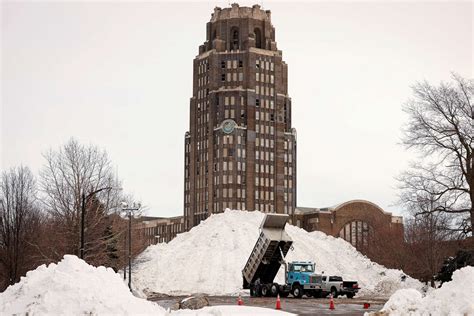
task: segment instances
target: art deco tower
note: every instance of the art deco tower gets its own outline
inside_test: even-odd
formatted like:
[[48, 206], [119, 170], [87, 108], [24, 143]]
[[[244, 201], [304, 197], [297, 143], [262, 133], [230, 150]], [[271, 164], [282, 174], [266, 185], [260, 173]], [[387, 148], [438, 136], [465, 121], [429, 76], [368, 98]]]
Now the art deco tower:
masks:
[[282, 59], [282, 52], [278, 50], [275, 40], [275, 30], [271, 23], [271, 12], [262, 10], [257, 4], [250, 8], [232, 4], [231, 8], [215, 8], [207, 27], [206, 41], [199, 48], [199, 54], [193, 61], [193, 94], [190, 101], [190, 127], [185, 136], [185, 173], [184, 212], [185, 229], [190, 229], [212, 213], [219, 213], [227, 208], [292, 214], [296, 206], [296, 132], [291, 125], [291, 100], [288, 95], [287, 80], [287, 65]]

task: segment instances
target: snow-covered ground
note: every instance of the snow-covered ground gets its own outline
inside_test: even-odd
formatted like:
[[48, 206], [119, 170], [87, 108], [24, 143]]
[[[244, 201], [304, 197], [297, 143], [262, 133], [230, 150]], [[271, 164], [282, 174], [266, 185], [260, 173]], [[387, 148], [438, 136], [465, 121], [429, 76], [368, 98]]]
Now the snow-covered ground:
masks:
[[[264, 213], [227, 210], [225, 213], [213, 215], [188, 232], [179, 235], [167, 244], [160, 244], [148, 247], [136, 260], [132, 274], [132, 283], [135, 289], [144, 293], [153, 292], [175, 295], [202, 293], [213, 295], [231, 295], [242, 292], [242, 277], [241, 272], [259, 235], [259, 226], [263, 218]], [[328, 236], [320, 232], [309, 232], [288, 224], [286, 230], [293, 240], [294, 250], [288, 253], [286, 260], [310, 260], [315, 262], [317, 271], [332, 275], [339, 275], [348, 280], [357, 280], [362, 289], [359, 295], [371, 295], [381, 297], [387, 297], [397, 290], [403, 288], [414, 288], [421, 289], [423, 285], [415, 279], [408, 277], [402, 283], [401, 276], [405, 274], [400, 270], [388, 269], [371, 261], [360, 253], [351, 245], [342, 239]], [[284, 283], [284, 271], [282, 267], [277, 276], [276, 282]]]
[[382, 310], [387, 315], [394, 316], [451, 315], [449, 316], [466, 315], [474, 315], [474, 267], [465, 267], [454, 272], [451, 282], [443, 284], [441, 288], [429, 292], [424, 298], [419, 291], [412, 289], [405, 289], [399, 290], [393, 294], [384, 306]]
[[30, 272], [18, 283], [7, 288], [0, 296], [0, 315], [144, 315], [167, 316], [211, 316], [234, 315], [272, 315], [289, 316], [293, 314], [262, 308], [242, 306], [215, 306], [197, 310], [166, 311], [157, 304], [133, 296], [119, 275], [109, 268], [91, 266], [75, 256], [67, 255], [57, 264], [43, 265]]

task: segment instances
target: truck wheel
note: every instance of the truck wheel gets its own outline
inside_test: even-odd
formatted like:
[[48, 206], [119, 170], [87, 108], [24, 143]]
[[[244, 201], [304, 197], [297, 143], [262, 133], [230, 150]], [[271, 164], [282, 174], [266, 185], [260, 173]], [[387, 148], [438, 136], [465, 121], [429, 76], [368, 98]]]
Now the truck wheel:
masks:
[[267, 285], [262, 285], [261, 290], [261, 295], [265, 297], [269, 295], [270, 292]]
[[352, 299], [354, 297], [354, 293], [347, 293], [347, 298]]
[[303, 290], [299, 284], [295, 284], [297, 285], [294, 285], [292, 291], [292, 295], [296, 298], [301, 298], [303, 295]]
[[338, 297], [338, 293], [336, 288], [334, 287], [331, 288], [331, 293], [333, 297], [333, 298], [337, 298]]
[[279, 285], [275, 283], [273, 283], [270, 288], [270, 292], [271, 296], [276, 297], [278, 295], [279, 289]]

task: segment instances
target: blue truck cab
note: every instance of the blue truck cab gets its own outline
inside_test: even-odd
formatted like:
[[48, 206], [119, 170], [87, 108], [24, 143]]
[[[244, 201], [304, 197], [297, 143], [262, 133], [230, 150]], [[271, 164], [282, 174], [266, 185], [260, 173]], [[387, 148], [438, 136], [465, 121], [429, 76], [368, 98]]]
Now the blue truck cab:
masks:
[[322, 276], [315, 273], [315, 263], [308, 261], [296, 261], [288, 263], [286, 275], [286, 283], [291, 289], [291, 293], [294, 297], [299, 298], [303, 296], [303, 294], [307, 296], [319, 297], [321, 293], [322, 289], [321, 287], [322, 283]]

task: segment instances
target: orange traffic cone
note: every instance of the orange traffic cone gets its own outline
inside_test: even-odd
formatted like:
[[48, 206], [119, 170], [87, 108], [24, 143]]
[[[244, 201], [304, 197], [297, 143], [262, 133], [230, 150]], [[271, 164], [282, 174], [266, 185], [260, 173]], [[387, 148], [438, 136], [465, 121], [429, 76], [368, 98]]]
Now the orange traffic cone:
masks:
[[239, 304], [237, 305], [243, 305], [243, 302], [241, 298], [241, 295], [239, 294], [237, 303]]
[[281, 302], [279, 294], [277, 296], [276, 305], [275, 309], [277, 310], [281, 310]]
[[368, 309], [370, 307], [370, 303], [364, 303], [363, 307], [364, 309]]
[[330, 296], [330, 304], [329, 308], [330, 310], [334, 310], [335, 308], [334, 302], [332, 294]]

